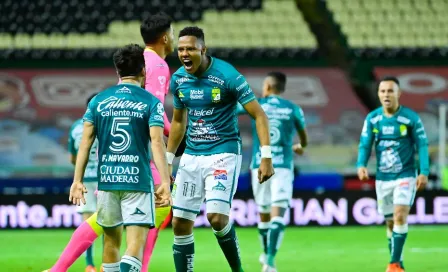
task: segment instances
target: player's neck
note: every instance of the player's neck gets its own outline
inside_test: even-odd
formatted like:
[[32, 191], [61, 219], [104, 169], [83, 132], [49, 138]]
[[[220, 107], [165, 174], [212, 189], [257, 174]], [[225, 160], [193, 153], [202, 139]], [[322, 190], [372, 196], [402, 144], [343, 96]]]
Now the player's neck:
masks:
[[199, 77], [208, 69], [211, 64], [211, 58], [208, 56], [204, 56], [204, 57], [199, 68], [197, 70], [194, 75], [197, 77]]
[[165, 59], [167, 55], [166, 53], [165, 46], [163, 45], [157, 44], [154, 44], [150, 45], [146, 45], [146, 49], [153, 51], [160, 57], [163, 59]]
[[383, 107], [383, 111], [386, 117], [390, 117], [392, 116], [399, 110], [400, 106], [398, 103], [394, 108], [388, 109]]
[[135, 85], [140, 86], [141, 84], [137, 78], [133, 77], [122, 77], [121, 79], [121, 83], [131, 84]]

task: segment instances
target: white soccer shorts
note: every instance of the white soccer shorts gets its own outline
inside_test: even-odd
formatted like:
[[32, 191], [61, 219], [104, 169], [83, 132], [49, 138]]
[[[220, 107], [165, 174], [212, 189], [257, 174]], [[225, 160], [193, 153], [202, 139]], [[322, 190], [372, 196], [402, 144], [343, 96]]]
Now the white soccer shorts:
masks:
[[253, 169], [251, 177], [252, 183], [252, 187], [255, 201], [259, 208], [262, 206], [276, 206], [276, 203], [287, 202], [289, 206], [292, 198], [293, 190], [294, 173], [292, 169], [282, 168], [275, 168], [275, 174], [267, 181], [262, 184], [259, 183], [258, 178], [258, 169]]
[[84, 183], [85, 188], [86, 186], [87, 192], [84, 196], [86, 201], [85, 205], [81, 203], [81, 205], [76, 207], [76, 211], [81, 214], [86, 213], [95, 213], [97, 210], [97, 197], [95, 194], [95, 192], [97, 188], [97, 182], [84, 182]]
[[147, 226], [151, 228], [155, 226], [155, 213], [154, 194], [152, 193], [127, 191], [98, 191], [98, 208], [97, 223], [103, 227], [116, 227], [120, 225], [128, 226], [133, 225]]
[[241, 167], [242, 155], [227, 153], [222, 153], [213, 155], [201, 156], [183, 154], [181, 158], [172, 193], [173, 203], [173, 216], [182, 218], [194, 221], [197, 214], [199, 214], [202, 203], [206, 200], [206, 209], [207, 213], [216, 213], [229, 215], [232, 201], [237, 188], [238, 179]]
[[394, 205], [403, 205], [412, 206], [415, 198], [417, 186], [416, 185], [416, 177], [406, 177], [408, 178], [403, 178], [392, 181], [383, 181], [377, 180], [375, 184], [376, 189], [378, 212], [386, 218], [392, 218], [394, 211]]

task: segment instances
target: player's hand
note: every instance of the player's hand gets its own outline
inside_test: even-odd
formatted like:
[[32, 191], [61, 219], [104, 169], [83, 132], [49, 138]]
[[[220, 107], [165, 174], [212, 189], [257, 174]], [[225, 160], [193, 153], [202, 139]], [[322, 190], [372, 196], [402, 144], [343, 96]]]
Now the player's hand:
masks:
[[424, 175], [423, 176], [422, 174], [417, 177], [417, 190], [423, 190], [426, 186], [428, 182], [428, 177]]
[[82, 182], [80, 181], [74, 181], [71, 186], [70, 190], [69, 201], [73, 203], [75, 205], [80, 206], [81, 203], [85, 205], [86, 203], [86, 201], [84, 197], [84, 194], [88, 192], [86, 188]]
[[301, 145], [300, 143], [293, 145], [292, 148], [293, 152], [294, 152], [298, 155], [303, 155], [304, 153], [304, 149]]
[[368, 171], [366, 167], [360, 167], [357, 172], [359, 180], [364, 181], [365, 181], [369, 179]]
[[157, 189], [155, 195], [155, 201], [156, 207], [166, 207], [171, 205], [171, 196], [170, 187], [168, 182], [162, 182]]
[[272, 159], [270, 158], [262, 158], [261, 161], [260, 166], [258, 170], [258, 179], [260, 184], [261, 184], [267, 181], [270, 177], [274, 175], [274, 169], [272, 163]]

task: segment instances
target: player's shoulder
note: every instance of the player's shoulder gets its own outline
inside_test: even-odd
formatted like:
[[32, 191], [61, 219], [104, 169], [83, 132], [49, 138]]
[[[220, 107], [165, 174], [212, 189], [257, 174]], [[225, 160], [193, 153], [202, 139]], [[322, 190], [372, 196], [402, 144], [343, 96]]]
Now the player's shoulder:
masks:
[[154, 51], [146, 50], [144, 53], [145, 63], [146, 69], [150, 68], [151, 70], [155, 71], [159, 70], [164, 71], [168, 70], [169, 72], [169, 67], [166, 61], [156, 53]]
[[371, 111], [367, 114], [367, 119], [378, 118], [378, 116], [382, 116], [383, 110], [382, 106], [377, 108]]
[[229, 80], [237, 79], [233, 77], [238, 77], [240, 74], [236, 68], [231, 64], [225, 61], [218, 58], [212, 58], [213, 62], [213, 67], [212, 65], [213, 70], [213, 74], [219, 75], [224, 78], [222, 79]]
[[417, 112], [408, 107], [404, 106], [401, 106], [401, 109], [397, 117], [397, 121], [401, 123], [407, 124], [415, 122], [417, 122], [420, 118]]

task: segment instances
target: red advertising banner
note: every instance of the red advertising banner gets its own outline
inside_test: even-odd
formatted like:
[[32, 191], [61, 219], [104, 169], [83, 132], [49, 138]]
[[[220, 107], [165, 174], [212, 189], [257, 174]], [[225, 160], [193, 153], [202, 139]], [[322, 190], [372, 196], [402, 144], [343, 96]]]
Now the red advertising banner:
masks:
[[[0, 177], [23, 176], [40, 174], [44, 176], [66, 176], [72, 174], [72, 167], [68, 161], [66, 146], [68, 131], [74, 120], [82, 117], [86, 106], [86, 99], [92, 94], [117, 83], [117, 75], [113, 69], [66, 69], [62, 70], [0, 70]], [[296, 163], [301, 166], [303, 171], [355, 172], [356, 148], [364, 118], [367, 112], [355, 95], [345, 75], [339, 69], [315, 69], [277, 69], [287, 74], [287, 84], [284, 96], [301, 106], [304, 110], [311, 142], [304, 157], [298, 158]], [[257, 69], [240, 69], [256, 94], [261, 95], [263, 81], [270, 68]], [[250, 126], [244, 125], [249, 122], [249, 117], [241, 117], [241, 134], [243, 138], [245, 162], [242, 171], [247, 170], [251, 152]], [[168, 97], [166, 101], [167, 114], [171, 117], [172, 97]]]
[[386, 76], [396, 76], [400, 82], [400, 87], [403, 92], [403, 94], [400, 99], [401, 103], [419, 112], [430, 111], [431, 104], [438, 101], [448, 101], [448, 67], [400, 67], [389, 68], [387, 67], [377, 67], [374, 71], [376, 78], [379, 79]]

